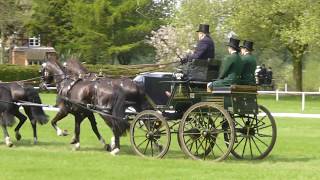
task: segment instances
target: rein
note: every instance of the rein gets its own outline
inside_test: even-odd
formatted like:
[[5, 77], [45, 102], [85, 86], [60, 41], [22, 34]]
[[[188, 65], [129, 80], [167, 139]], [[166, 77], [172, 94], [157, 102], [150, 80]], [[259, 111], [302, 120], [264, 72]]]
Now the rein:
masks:
[[[17, 81], [5, 82], [0, 81], [0, 84], [4, 84], [15, 83], [21, 83], [28, 82], [44, 78], [46, 76], [40, 76], [32, 78], [28, 79], [22, 80]], [[57, 75], [50, 75], [46, 77], [52, 77], [66, 75], [64, 74], [59, 74]]]

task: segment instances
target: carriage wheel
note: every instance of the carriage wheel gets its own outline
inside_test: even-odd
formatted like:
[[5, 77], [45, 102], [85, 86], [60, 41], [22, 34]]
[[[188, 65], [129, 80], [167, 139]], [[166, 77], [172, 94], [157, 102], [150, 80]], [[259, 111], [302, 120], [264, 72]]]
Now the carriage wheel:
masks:
[[[205, 160], [207, 159], [216, 161], [220, 161], [225, 159], [229, 154], [232, 149], [235, 135], [233, 122], [228, 112], [221, 107], [213, 103], [205, 102], [200, 102], [192, 106], [185, 112], [182, 120], [179, 127], [179, 134], [180, 146], [184, 153], [194, 159], [199, 160]], [[225, 136], [228, 136], [227, 141], [225, 140]]]
[[266, 157], [270, 153], [273, 148], [276, 141], [277, 132], [276, 128], [276, 124], [274, 119], [270, 112], [263, 106], [259, 105], [259, 113], [257, 116], [255, 115], [235, 116], [234, 118], [235, 122], [236, 138], [233, 150], [231, 152], [236, 158], [243, 159], [262, 159]]
[[146, 110], [138, 114], [133, 121], [130, 128], [130, 138], [131, 144], [135, 153], [141, 156], [145, 157], [149, 157], [162, 158], [166, 154], [168, 150], [170, 145], [171, 137], [170, 130], [168, 124], [164, 119], [163, 116], [155, 111], [150, 110]]

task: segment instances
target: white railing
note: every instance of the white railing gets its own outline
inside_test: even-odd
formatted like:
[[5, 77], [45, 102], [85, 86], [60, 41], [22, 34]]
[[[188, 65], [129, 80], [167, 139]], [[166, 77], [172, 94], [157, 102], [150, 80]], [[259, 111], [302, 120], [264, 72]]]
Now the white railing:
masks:
[[288, 91], [281, 91], [277, 90], [275, 91], [258, 91], [258, 94], [275, 94], [276, 98], [276, 101], [279, 101], [279, 95], [298, 95], [300, 96], [301, 94], [301, 110], [304, 111], [305, 109], [305, 99], [306, 95], [320, 95], [320, 92], [304, 92]]
[[[273, 95], [273, 93], [276, 97], [276, 101], [279, 101], [279, 95], [297, 95], [301, 96], [301, 110], [304, 111], [305, 109], [305, 99], [306, 95], [320, 95], [320, 92], [303, 92], [291, 91], [287, 91], [287, 88], [285, 88], [285, 91], [278, 91], [280, 90], [272, 91], [258, 91], [258, 94], [265, 95]], [[55, 87], [49, 87], [46, 89], [50, 90], [54, 90], [57, 88]], [[39, 87], [34, 87], [37, 89], [39, 89]]]

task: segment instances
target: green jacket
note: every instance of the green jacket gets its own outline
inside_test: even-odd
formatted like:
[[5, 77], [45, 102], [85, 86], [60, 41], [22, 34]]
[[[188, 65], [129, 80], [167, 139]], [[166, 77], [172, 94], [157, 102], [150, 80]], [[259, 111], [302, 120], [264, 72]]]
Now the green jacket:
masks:
[[256, 84], [255, 75], [256, 65], [257, 67], [256, 59], [253, 55], [249, 54], [248, 54], [241, 57], [243, 66], [243, 71], [242, 69], [240, 84], [247, 85], [254, 85]]
[[233, 53], [233, 54], [226, 56], [223, 61], [220, 69], [219, 80], [213, 82], [212, 86], [214, 87], [229, 86], [233, 84], [238, 84], [240, 79], [240, 77], [242, 70], [242, 63], [241, 58], [238, 53]]

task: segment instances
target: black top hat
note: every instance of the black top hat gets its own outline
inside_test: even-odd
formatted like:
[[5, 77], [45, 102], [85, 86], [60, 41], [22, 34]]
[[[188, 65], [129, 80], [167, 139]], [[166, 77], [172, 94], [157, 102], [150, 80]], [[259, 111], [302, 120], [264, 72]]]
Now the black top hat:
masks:
[[211, 33], [209, 31], [209, 25], [207, 24], [200, 24], [199, 26], [199, 30], [195, 31], [198, 32], [202, 32], [206, 34], [207, 34]]
[[240, 50], [239, 44], [240, 42], [240, 40], [232, 38], [230, 38], [229, 43], [226, 45], [231, 47], [238, 51]]
[[251, 51], [255, 50], [253, 48], [253, 42], [245, 40], [244, 39], [243, 45], [239, 47], [244, 48], [245, 48], [250, 51]]

